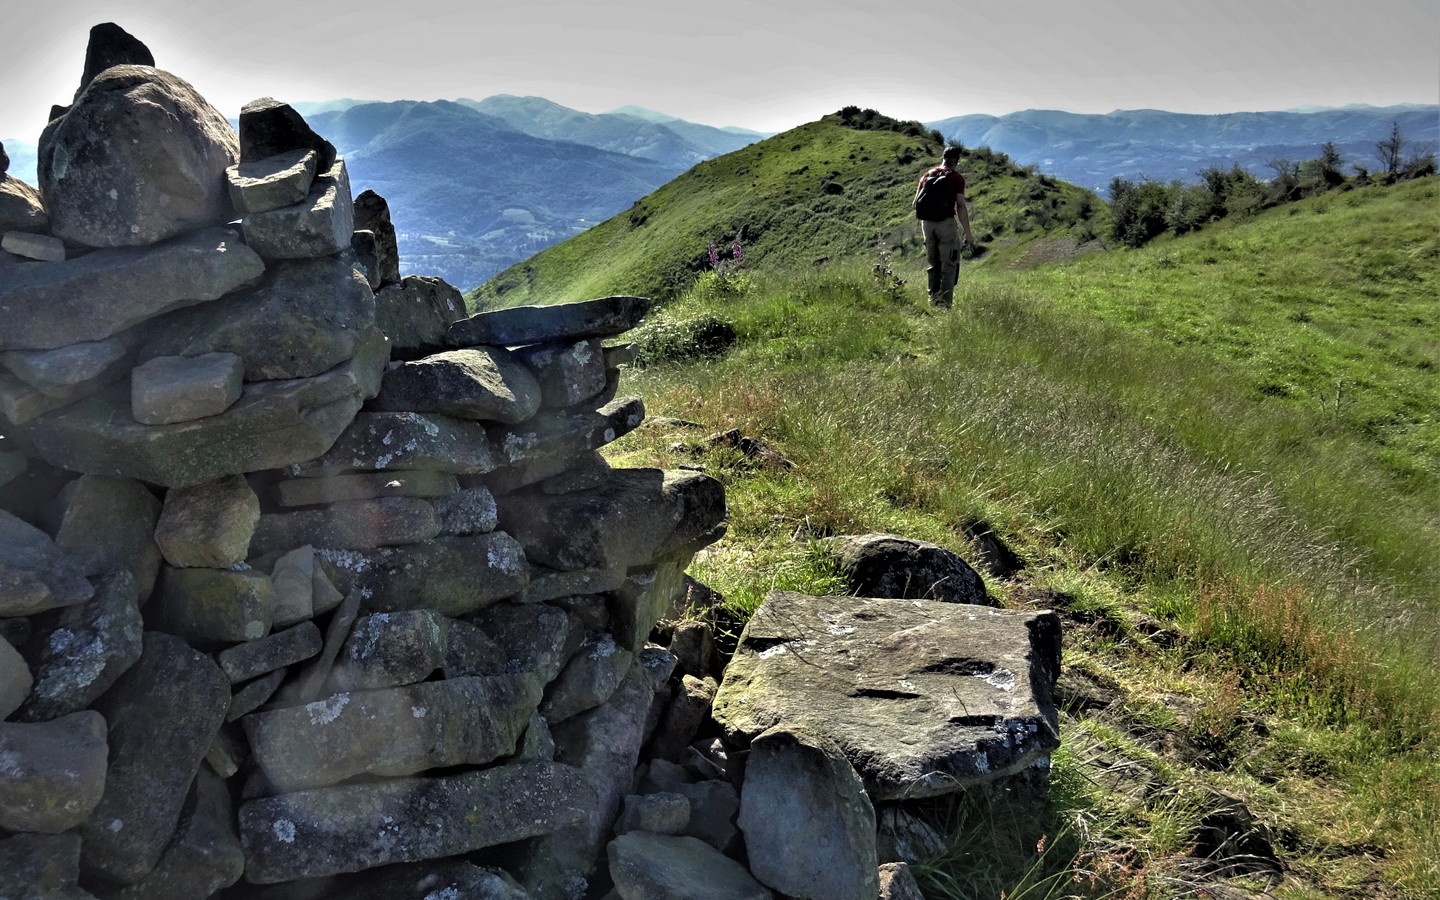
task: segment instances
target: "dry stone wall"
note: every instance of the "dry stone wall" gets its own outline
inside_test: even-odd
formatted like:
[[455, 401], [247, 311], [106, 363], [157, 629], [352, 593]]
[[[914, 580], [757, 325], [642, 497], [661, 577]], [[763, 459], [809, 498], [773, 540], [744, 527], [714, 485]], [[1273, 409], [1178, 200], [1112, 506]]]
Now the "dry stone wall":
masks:
[[5, 184], [0, 261], [0, 739], [0, 897], [321, 896], [338, 875], [399, 864], [495, 851], [507, 868], [481, 869], [462, 859], [425, 870], [469, 897], [571, 896], [585, 890], [631, 782], [658, 692], [666, 694], [676, 657], [646, 640], [682, 590], [681, 573], [694, 552], [723, 534], [727, 517], [720, 483], [694, 471], [614, 470], [595, 451], [641, 424], [644, 404], [618, 392], [625, 347], [609, 345], [644, 316], [649, 303], [629, 296], [467, 317], [459, 292], [435, 278], [401, 278], [385, 201], [367, 192], [358, 219], [343, 159], [287, 105], [267, 98], [245, 106], [238, 133], [181, 78], [136, 61], [144, 47], [101, 33], [74, 104], [44, 131], [39, 195]]

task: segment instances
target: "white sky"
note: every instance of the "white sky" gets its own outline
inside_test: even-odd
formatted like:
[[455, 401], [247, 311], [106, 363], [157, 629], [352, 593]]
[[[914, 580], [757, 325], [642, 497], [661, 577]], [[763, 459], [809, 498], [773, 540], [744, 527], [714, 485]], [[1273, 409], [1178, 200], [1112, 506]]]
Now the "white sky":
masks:
[[1022, 0], [969, 4], [952, 0], [916, 0], [896, 5], [870, 0], [727, 0], [620, 0], [610, 3], [548, 0], [235, 0], [226, 4], [212, 0], [0, 0], [0, 138], [35, 139], [53, 103], [68, 103], [80, 78], [89, 26], [113, 20], [150, 46], [159, 66], [185, 78], [225, 114], [235, 116], [246, 101], [267, 95], [283, 100], [480, 98], [497, 93], [538, 95], [592, 113], [631, 103], [697, 122], [779, 132], [851, 104], [926, 121], [974, 112], [1000, 114], [1033, 107], [1095, 112], [1144, 107], [1203, 113], [1362, 103], [1440, 102], [1440, 0]]

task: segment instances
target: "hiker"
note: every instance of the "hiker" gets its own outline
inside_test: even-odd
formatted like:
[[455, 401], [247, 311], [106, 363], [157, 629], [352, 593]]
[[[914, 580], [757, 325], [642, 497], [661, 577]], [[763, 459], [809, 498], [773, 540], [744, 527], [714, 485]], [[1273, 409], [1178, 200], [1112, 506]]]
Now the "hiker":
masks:
[[[919, 180], [913, 206], [920, 221], [926, 249], [928, 289], [931, 303], [948, 308], [952, 305], [954, 288], [958, 274], [960, 250], [962, 246], [974, 246], [974, 241], [965, 194], [965, 179], [955, 168], [961, 154], [961, 147], [949, 146], [943, 151], [941, 164], [926, 171]], [[963, 227], [963, 245], [959, 234]]]

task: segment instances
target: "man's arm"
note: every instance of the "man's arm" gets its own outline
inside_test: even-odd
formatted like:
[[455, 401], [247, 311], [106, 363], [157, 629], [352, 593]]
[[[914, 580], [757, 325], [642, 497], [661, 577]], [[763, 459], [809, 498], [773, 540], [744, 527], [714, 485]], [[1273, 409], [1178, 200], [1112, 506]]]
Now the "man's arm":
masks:
[[964, 244], [973, 246], [975, 242], [971, 226], [970, 217], [968, 210], [968, 205], [964, 194], [958, 194], [956, 197], [956, 214], [962, 227], [964, 238]]

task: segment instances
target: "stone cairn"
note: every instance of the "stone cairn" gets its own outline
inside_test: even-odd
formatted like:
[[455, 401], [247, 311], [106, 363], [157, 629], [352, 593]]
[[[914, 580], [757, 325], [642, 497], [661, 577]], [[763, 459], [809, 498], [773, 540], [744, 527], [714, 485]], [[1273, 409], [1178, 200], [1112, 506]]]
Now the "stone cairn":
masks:
[[459, 292], [435, 278], [401, 276], [386, 202], [369, 191], [352, 200], [344, 159], [289, 106], [267, 98], [245, 106], [237, 131], [184, 81], [153, 66], [148, 49], [112, 24], [93, 29], [82, 87], [41, 136], [39, 193], [7, 176], [0, 188], [0, 613], [0, 898], [195, 900], [202, 898], [584, 898], [742, 900], [783, 895], [831, 900], [919, 897], [906, 867], [935, 841], [900, 804], [1042, 766], [1057, 742], [1049, 692], [1060, 661], [1055, 617], [988, 609], [980, 577], [932, 545], [897, 545], [911, 576], [865, 583], [869, 595], [905, 597], [919, 573], [966, 596], [921, 592], [914, 601], [772, 595], [747, 627], [725, 681], [709, 627], [678, 614], [706, 590], [683, 574], [692, 556], [727, 528], [723, 487], [701, 472], [611, 468], [598, 449], [642, 424], [642, 401], [616, 395], [627, 347], [606, 344], [638, 323], [649, 303], [633, 296], [466, 314]]

